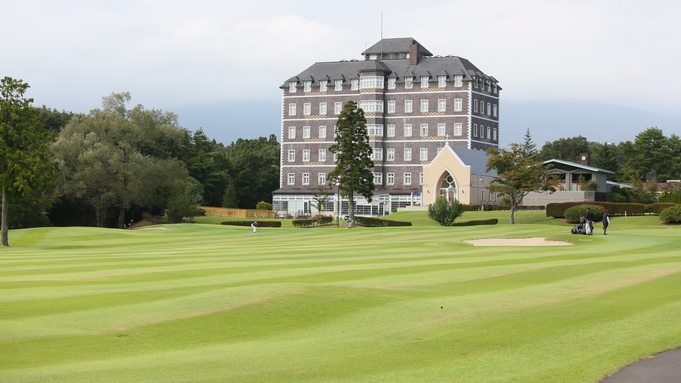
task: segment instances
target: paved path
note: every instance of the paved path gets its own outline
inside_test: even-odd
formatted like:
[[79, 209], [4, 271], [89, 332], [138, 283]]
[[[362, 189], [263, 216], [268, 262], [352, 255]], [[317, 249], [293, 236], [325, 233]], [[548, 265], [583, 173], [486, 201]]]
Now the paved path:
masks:
[[681, 383], [681, 348], [661, 353], [649, 358], [642, 359], [630, 365], [623, 368], [612, 375], [602, 380], [601, 383]]

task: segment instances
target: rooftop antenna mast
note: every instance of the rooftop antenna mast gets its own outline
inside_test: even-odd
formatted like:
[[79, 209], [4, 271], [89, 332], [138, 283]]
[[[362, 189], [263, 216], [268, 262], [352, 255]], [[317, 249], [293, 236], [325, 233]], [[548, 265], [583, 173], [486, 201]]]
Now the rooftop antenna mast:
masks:
[[381, 23], [380, 38], [381, 48], [380, 46], [381, 54], [381, 58], [383, 55], [383, 13], [381, 10]]

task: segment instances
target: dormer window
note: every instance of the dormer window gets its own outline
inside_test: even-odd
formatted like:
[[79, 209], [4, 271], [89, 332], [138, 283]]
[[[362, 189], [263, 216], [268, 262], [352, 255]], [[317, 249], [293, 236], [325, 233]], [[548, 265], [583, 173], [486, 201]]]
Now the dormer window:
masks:
[[405, 80], [405, 89], [412, 89], [413, 85], [413, 77], [406, 77]]
[[360, 78], [360, 89], [384, 89], [384, 76], [365, 76]]
[[420, 78], [421, 82], [421, 88], [428, 88], [429, 84], [429, 77], [427, 76], [423, 76]]
[[371, 60], [377, 60], [378, 56], [375, 54], [371, 54], [369, 58]]
[[320, 92], [326, 92], [327, 90], [327, 81], [325, 80], [321, 80], [319, 84], [319, 88]]
[[438, 88], [445, 88], [446, 86], [446, 76], [438, 76]]
[[495, 82], [493, 85], [493, 93], [496, 94], [498, 92], [497, 85]]
[[290, 81], [289, 84], [289, 93], [296, 93], [297, 89], [297, 82], [295, 81]]
[[335, 80], [335, 91], [342, 91], [343, 87], [342, 82], [343, 84], [343, 80]]
[[393, 78], [388, 78], [388, 89], [396, 89], [396, 78], [392, 77]]
[[462, 82], [463, 76], [461, 75], [457, 75], [455, 76], [454, 77], [454, 86], [456, 87], [460, 87], [462, 86]]
[[359, 89], [359, 79], [352, 79], [351, 82], [351, 90], [355, 91]]

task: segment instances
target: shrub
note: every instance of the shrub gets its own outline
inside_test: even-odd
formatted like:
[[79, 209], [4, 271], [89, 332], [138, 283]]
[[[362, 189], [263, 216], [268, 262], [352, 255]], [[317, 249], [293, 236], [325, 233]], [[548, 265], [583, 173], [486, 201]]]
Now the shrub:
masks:
[[459, 203], [458, 200], [453, 200], [450, 204], [444, 197], [438, 197], [435, 202], [428, 207], [428, 217], [437, 222], [442, 226], [451, 226], [455, 219], [462, 215], [465, 208], [463, 204]]
[[320, 215], [314, 218], [304, 219], [296, 219], [292, 221], [293, 226], [299, 228], [310, 227], [330, 225], [333, 221], [333, 217]]
[[[249, 226], [254, 222], [252, 221], [224, 221], [219, 224], [223, 225], [244, 226]], [[281, 227], [281, 222], [279, 221], [259, 221], [258, 223], [260, 227]]]
[[355, 221], [357, 225], [367, 227], [378, 227], [401, 226], [412, 226], [412, 222], [399, 221], [389, 220], [377, 218], [369, 217], [355, 217]]
[[677, 205], [675, 206], [669, 207], [661, 211], [659, 216], [660, 220], [666, 223], [681, 223], [681, 205]]
[[586, 216], [587, 208], [590, 208], [594, 215], [594, 221], [601, 221], [604, 210], [603, 206], [582, 204], [582, 205], [573, 206], [565, 211], [565, 217], [568, 222], [573, 223], [578, 223], [580, 220], [580, 218]]
[[452, 226], [466, 226], [487, 225], [495, 225], [499, 222], [497, 218], [492, 218], [494, 219], [480, 220], [473, 220], [469, 221], [452, 223], [451, 227]]
[[657, 215], [661, 214], [662, 211], [667, 208], [676, 206], [678, 204], [667, 202], [656, 202], [646, 206], [646, 211]]
[[272, 204], [264, 201], [261, 201], [256, 204], [256, 210], [272, 210]]

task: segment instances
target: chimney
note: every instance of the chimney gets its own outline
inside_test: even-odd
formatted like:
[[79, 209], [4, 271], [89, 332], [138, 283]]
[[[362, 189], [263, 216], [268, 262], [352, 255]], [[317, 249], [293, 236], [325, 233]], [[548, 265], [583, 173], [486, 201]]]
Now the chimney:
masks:
[[410, 60], [409, 64], [413, 66], [417, 65], [419, 57], [418, 56], [419, 54], [418, 43], [414, 40], [413, 39], [410, 45], [409, 56], [410, 54]]

